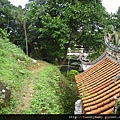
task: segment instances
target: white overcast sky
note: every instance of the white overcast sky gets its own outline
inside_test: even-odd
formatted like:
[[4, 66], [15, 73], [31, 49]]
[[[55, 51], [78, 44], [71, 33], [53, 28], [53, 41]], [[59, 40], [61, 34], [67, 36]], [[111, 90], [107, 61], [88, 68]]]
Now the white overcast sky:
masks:
[[[111, 13], [116, 13], [116, 10], [117, 12], [119, 5], [120, 7], [120, 0], [102, 0], [103, 5], [109, 13], [113, 12]], [[24, 6], [28, 1], [29, 0], [27, 0], [9, 0], [12, 4], [16, 6], [21, 5], [23, 8]]]

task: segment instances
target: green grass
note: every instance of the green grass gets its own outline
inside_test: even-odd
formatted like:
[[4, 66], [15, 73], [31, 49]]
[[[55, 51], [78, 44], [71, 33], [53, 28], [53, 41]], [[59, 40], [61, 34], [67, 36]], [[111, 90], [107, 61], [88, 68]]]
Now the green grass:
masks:
[[[60, 72], [57, 68], [57, 67], [53, 65], [50, 65], [38, 73], [38, 76], [35, 77], [34, 84], [34, 93], [32, 97], [31, 102], [30, 108], [26, 110], [24, 110], [23, 114], [39, 114], [43, 113], [50, 114], [68, 114], [73, 113], [74, 109], [74, 104], [77, 99], [77, 92], [75, 82], [70, 81], [65, 78]], [[9, 106], [1, 109], [0, 112], [2, 114], [15, 114], [16, 112], [15, 106], [20, 103], [18, 103], [17, 92], [22, 90], [23, 84], [22, 84], [24, 80], [25, 79], [30, 77], [30, 72], [26, 70], [26, 67], [29, 62], [30, 64], [30, 61], [28, 57], [24, 54], [22, 50], [18, 48], [14, 45], [7, 41], [0, 39], [0, 80], [9, 86], [11, 89], [12, 94], [11, 95]], [[22, 65], [18, 63], [17, 59], [19, 59], [22, 61], [24, 61]]]
[[[16, 92], [22, 89], [22, 81], [29, 76], [30, 76], [30, 72], [26, 70], [26, 66], [30, 61], [28, 57], [24, 54], [22, 50], [11, 43], [6, 39], [1, 39], [0, 37], [0, 81], [4, 82], [6, 85], [10, 87], [12, 95], [11, 93], [11, 96], [10, 103], [9, 107], [5, 108], [2, 108], [0, 111], [0, 113], [8, 113], [8, 114], [12, 112], [13, 114], [14, 110], [15, 109], [13, 109], [17, 103], [17, 97]], [[24, 64], [23, 65], [19, 65], [17, 59], [24, 60]]]
[[[77, 99], [77, 92], [75, 82], [73, 82], [65, 78], [60, 72], [57, 68], [56, 66], [50, 64], [50, 65], [38, 73], [38, 76], [35, 77], [34, 84], [34, 93], [31, 99], [30, 104], [30, 108], [26, 109], [27, 110], [22, 111], [22, 114], [39, 114], [43, 113], [48, 114], [69, 114], [73, 113], [74, 109], [74, 104]], [[29, 79], [30, 81], [30, 75], [31, 77], [32, 73], [26, 69], [27, 66], [32, 64], [30, 58], [26, 56], [22, 50], [8, 41], [8, 40], [5, 33], [0, 29], [0, 31], [2, 34], [0, 33], [0, 81], [4, 82], [6, 85], [10, 87], [11, 91], [11, 96], [10, 100], [9, 105], [0, 109], [0, 114], [16, 114], [16, 106], [21, 103], [18, 102], [20, 102], [24, 105], [19, 99], [18, 95], [20, 92], [22, 96], [24, 94], [26, 93], [21, 93], [23, 86], [23, 84], [28, 84], [24, 82], [26, 81], [24, 80]], [[19, 58], [21, 62], [18, 61]]]
[[44, 69], [45, 70], [40, 71], [38, 78], [34, 81], [35, 86], [34, 89], [35, 93], [34, 91], [33, 97], [31, 101], [31, 109], [27, 109], [25, 112], [25, 113], [30, 114], [32, 113], [39, 114], [43, 113], [48, 114], [68, 114], [73, 113], [74, 109], [74, 104], [77, 99], [76, 96], [77, 96], [75, 82], [71, 82], [65, 78], [55, 66], [51, 65]]

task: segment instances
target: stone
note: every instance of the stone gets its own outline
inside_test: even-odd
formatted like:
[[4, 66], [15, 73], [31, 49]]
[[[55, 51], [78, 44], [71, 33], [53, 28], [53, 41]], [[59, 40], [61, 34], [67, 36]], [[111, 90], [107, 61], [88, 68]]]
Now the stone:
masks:
[[4, 83], [0, 81], [0, 106], [3, 107], [6, 103], [7, 105], [10, 99], [11, 93], [11, 92], [10, 88], [5, 84]]
[[74, 114], [82, 114], [82, 101], [80, 99], [75, 102], [75, 107]]

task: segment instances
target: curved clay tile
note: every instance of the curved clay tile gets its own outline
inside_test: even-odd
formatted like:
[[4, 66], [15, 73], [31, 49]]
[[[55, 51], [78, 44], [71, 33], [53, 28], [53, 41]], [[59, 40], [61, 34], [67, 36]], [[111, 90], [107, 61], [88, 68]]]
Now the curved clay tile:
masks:
[[103, 111], [104, 111], [110, 108], [109, 107], [108, 105], [105, 105], [99, 108], [101, 113]]
[[[105, 92], [103, 88], [102, 90], [87, 97], [81, 99], [85, 101], [82, 103], [85, 103], [91, 101], [90, 99], [93, 98], [93, 100], [96, 100], [96, 98], [100, 98], [104, 96], [105, 94], [106, 96], [106, 92]], [[107, 89], [109, 89], [108, 87]]]
[[[90, 102], [90, 100], [87, 100], [87, 105], [83, 103], [83, 107], [89, 107], [88, 110], [90, 108], [91, 110], [94, 109], [98, 107], [99, 108], [99, 107], [107, 104], [110, 103], [109, 105], [109, 107], [111, 107], [112, 103], [109, 102], [114, 101], [114, 97], [117, 94], [118, 98], [120, 96], [120, 94], [119, 94], [119, 90], [117, 90], [115, 93], [113, 90], [112, 94], [104, 96], [103, 98], [97, 100], [91, 99], [91, 101], [93, 101], [93, 102]], [[85, 111], [87, 108], [85, 108]], [[111, 97], [111, 96], [113, 96]], [[89, 102], [90, 102], [90, 103]]]
[[92, 98], [93, 98], [99, 94], [96, 93], [94, 94], [84, 98], [82, 98], [83, 102], [83, 103], [87, 103], [91, 97]]
[[[88, 84], [84, 84], [85, 88], [86, 86], [88, 90], [93, 91], [91, 90], [97, 88], [97, 86], [99, 86], [103, 85], [101, 86], [106, 85], [104, 83], [108, 84], [112, 83], [113, 82], [114, 78], [114, 75], [110, 76], [108, 73], [108, 78], [106, 79], [103, 78], [101, 79], [98, 78], [99, 81], [101, 81], [101, 84], [96, 83], [87, 85]], [[109, 82], [107, 83], [107, 81], [110, 81], [110, 83]], [[112, 79], [113, 79], [113, 80], [109, 80]], [[119, 71], [118, 72], [119, 74]], [[82, 86], [81, 85], [81, 87], [82, 87]]]
[[115, 100], [113, 101], [109, 104], [108, 105], [110, 108], [114, 106], [115, 104]]
[[[108, 99], [110, 99], [110, 101], [114, 101], [114, 96], [112, 96]], [[116, 95], [118, 99], [120, 97], [120, 93], [118, 93]]]
[[[75, 75], [76, 82], [78, 89], [79, 94], [80, 96], [84, 96], [84, 98], [81, 98], [82, 102], [83, 109], [83, 113], [88, 114], [110, 114], [114, 110], [113, 108], [115, 104], [115, 101], [114, 96], [117, 95], [118, 99], [119, 102], [120, 100], [120, 79], [118, 79], [114, 84], [114, 79], [116, 76], [120, 71], [120, 66], [116, 63], [107, 57], [103, 59], [96, 64], [94, 65], [84, 72], [76, 76]], [[81, 83], [82, 83], [82, 85], [78, 85]]]
[[[100, 113], [104, 113], [104, 111], [108, 111], [108, 109], [112, 109], [110, 108], [114, 107], [115, 103], [115, 100], [111, 101], [113, 102], [107, 101], [109, 102], [105, 104], [105, 102], [100, 102], [102, 103], [91, 107], [89, 107], [84, 109], [86, 114], [88, 113], [86, 112], [92, 112], [93, 114], [99, 114], [100, 111]], [[97, 113], [97, 112], [99, 108], [99, 112]], [[120, 99], [120, 98], [119, 97], [119, 99]]]
[[[92, 114], [99, 114], [101, 112], [100, 109], [97, 109], [92, 111], [91, 110]], [[86, 114], [87, 114], [87, 113], [86, 112]]]
[[[105, 111], [107, 111], [107, 110], [112, 108], [113, 106], [114, 108], [115, 102], [116, 101], [112, 101], [111, 103], [104, 105], [96, 109], [96, 105], [95, 107], [91, 107], [89, 108], [90, 111], [88, 112], [91, 112], [93, 114], [99, 114]], [[84, 109], [87, 110], [88, 110], [88, 109]], [[88, 113], [87, 111], [86, 114]], [[93, 110], [92, 111], [92, 109], [93, 109]]]
[[84, 113], [86, 114], [93, 114], [91, 111], [89, 112]]
[[[82, 100], [85, 100], [83, 102], [85, 104], [85, 103], [89, 103], [89, 102], [93, 101], [93, 100], [97, 102], [96, 100], [100, 98], [102, 98], [103, 99], [103, 97], [104, 97], [104, 100], [105, 98], [108, 97], [108, 93], [110, 97], [112, 95], [116, 94], [118, 92], [120, 91], [120, 87], [119, 87], [120, 85], [119, 83], [120, 81], [118, 82], [118, 84], [116, 84], [116, 86], [114, 88], [109, 88], [109, 86], [107, 87], [107, 89], [106, 88], [98, 92], [98, 93], [95, 93], [96, 94], [90, 95], [91, 96], [85, 97], [85, 98], [82, 98]], [[105, 95], [106, 97], [104, 97]], [[115, 84], [114, 84], [115, 85]], [[117, 90], [116, 90], [117, 89]], [[109, 93], [110, 93], [110, 94]], [[107, 96], [106, 95], [107, 95]], [[91, 99], [92, 98], [92, 99]], [[87, 100], [87, 101], [86, 100]]]
[[[85, 109], [86, 112], [86, 109], [92, 109], [90, 110], [97, 108], [95, 107], [100, 108], [102, 106], [103, 106], [110, 103], [111, 106], [111, 102], [115, 100], [114, 97], [113, 95], [112, 97], [105, 100], [100, 99], [102, 100], [98, 103], [95, 101], [95, 103], [97, 103], [92, 106], [90, 106], [89, 102], [86, 107], [86, 104], [83, 104], [83, 106]], [[117, 97], [120, 97], [120, 94], [118, 92]]]
[[[95, 72], [95, 70], [97, 70], [96, 68], [97, 68], [97, 66], [99, 66], [106, 63], [105, 62], [108, 62], [106, 60], [108, 60], [107, 58], [104, 58], [103, 60], [101, 60], [101, 62], [99, 64], [98, 63], [95, 65], [92, 66], [92, 69], [88, 69], [82, 73], [81, 74], [77, 75], [79, 79], [79, 77], [82, 77], [87, 74], [88, 72]], [[94, 68], [95, 68], [95, 69]], [[99, 68], [98, 69], [99, 69]]]
[[115, 90], [115, 92], [120, 92], [120, 87], [119, 89]]
[[103, 103], [106, 104], [110, 102], [112, 101], [108, 98], [108, 100], [107, 98], [104, 102], [103, 100]]
[[113, 108], [106, 110], [108, 111], [106, 111], [99, 114], [110, 114], [114, 111], [114, 107]]
[[[108, 71], [109, 70], [115, 69], [115, 68], [119, 69], [119, 66], [116, 66], [111, 63], [112, 65], [109, 64], [103, 67], [103, 66], [100, 68], [99, 69], [96, 73], [91, 73], [91, 76], [94, 76], [94, 74], [96, 78], [96, 75], [99, 76], [98, 72], [99, 73], [106, 75], [104, 73], [104, 70]], [[89, 75], [86, 76], [89, 77]], [[101, 72], [102, 70], [103, 72]], [[86, 77], [85, 75], [84, 77]]]
[[97, 105], [93, 105], [95, 106], [90, 107], [91, 110], [96, 109], [99, 107]]
[[86, 104], [84, 104], [84, 107], [88, 107], [89, 106], [86, 102]]
[[88, 107], [83, 110], [86, 112], [92, 110], [89, 108], [91, 107]]
[[[112, 69], [108, 67], [111, 66], [113, 68], [114, 67], [115, 69], [115, 66], [110, 64], [107, 64], [109, 65], [101, 66], [95, 73], [91, 73], [91, 76], [94, 77], [98, 76], [99, 78], [99, 74], [97, 73], [104, 74], [104, 72], [100, 72], [106, 70], [107, 71]], [[88, 74], [87, 77], [89, 76]]]
[[97, 104], [98, 108], [104, 105], [104, 102], [99, 103]]
[[[99, 83], [97, 82], [102, 80], [102, 82], [105, 82], [105, 79], [108, 79], [113, 78], [114, 80], [114, 76], [116, 76], [119, 72], [120, 69], [116, 69], [116, 67], [114, 71], [114, 69], [111, 70], [115, 72], [110, 73], [112, 72], [110, 70], [108, 74], [103, 76], [103, 78], [101, 75], [101, 78], [98, 78], [96, 75], [97, 80], [94, 82], [90, 83], [87, 81], [86, 80], [85, 86], [89, 87], [89, 85], [92, 89], [92, 86], [97, 84]], [[92, 78], [91, 81], [93, 81]], [[87, 78], [87, 80], [88, 80], [88, 79]]]

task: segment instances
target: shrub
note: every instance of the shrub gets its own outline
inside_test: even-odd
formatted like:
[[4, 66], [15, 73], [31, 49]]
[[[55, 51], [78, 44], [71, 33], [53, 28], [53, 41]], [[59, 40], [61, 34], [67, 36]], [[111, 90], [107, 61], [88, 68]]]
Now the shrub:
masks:
[[76, 80], [75, 79], [74, 77], [76, 77], [74, 76], [79, 74], [80, 73], [76, 70], [70, 70], [68, 74], [68, 78], [72, 81]]
[[9, 35], [8, 33], [7, 35], [7, 31], [2, 29], [1, 27], [0, 29], [0, 38], [3, 39], [7, 39]]

